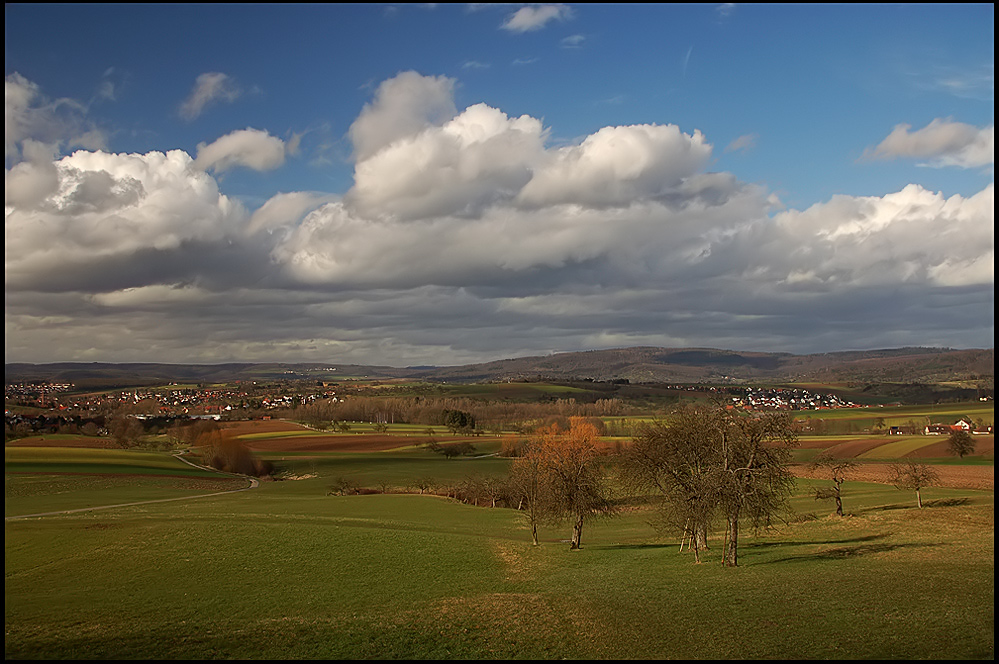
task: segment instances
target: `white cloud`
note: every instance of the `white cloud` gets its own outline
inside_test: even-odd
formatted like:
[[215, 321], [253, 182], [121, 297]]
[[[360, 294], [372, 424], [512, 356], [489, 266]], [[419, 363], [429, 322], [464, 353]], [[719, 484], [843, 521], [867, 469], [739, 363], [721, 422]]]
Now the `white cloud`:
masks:
[[549, 4], [547, 5], [531, 5], [522, 7], [508, 17], [501, 27], [508, 31], [520, 33], [542, 29], [548, 23], [555, 20], [565, 20], [571, 17], [572, 11], [569, 6], [562, 4]]
[[270, 230], [297, 225], [306, 214], [321, 206], [334, 201], [336, 197], [331, 195], [306, 192], [289, 192], [276, 194], [252, 214], [247, 231], [252, 234], [262, 230]]
[[625, 205], [631, 201], [668, 194], [681, 184], [684, 179], [696, 173], [705, 166], [711, 154], [711, 147], [698, 130], [689, 135], [683, 133], [674, 125], [637, 125], [620, 127], [605, 127], [584, 139], [580, 145], [560, 148], [550, 153], [518, 196], [519, 202], [528, 205], [580, 204], [590, 206]]
[[345, 199], [362, 214], [375, 216], [385, 214], [406, 218], [475, 213], [486, 205], [513, 198], [531, 177], [531, 169], [541, 158], [545, 134], [540, 122], [527, 116], [509, 118], [503, 113], [484, 104], [477, 104], [440, 126], [428, 127], [412, 135], [397, 140], [367, 159], [358, 162], [355, 169], [355, 184]]
[[910, 124], [899, 124], [876, 148], [867, 148], [863, 157], [870, 159], [915, 158], [930, 160], [929, 164], [936, 167], [955, 166], [963, 168], [974, 168], [994, 164], [994, 125], [980, 128], [951, 120], [934, 119], [929, 125], [912, 133]]
[[22, 153], [25, 161], [16, 164], [9, 170], [5, 170], [5, 205], [20, 208], [32, 208], [57, 190], [59, 183], [58, 172], [53, 163], [54, 157], [52, 147], [29, 139], [22, 142]]
[[687, 135], [672, 125], [642, 125], [603, 128], [577, 145], [548, 150], [544, 144], [548, 134], [540, 120], [525, 115], [515, 119], [485, 104], [475, 104], [459, 114], [433, 123], [421, 112], [411, 120], [391, 124], [392, 132], [371, 129], [382, 124], [373, 119], [409, 98], [433, 99], [432, 109], [451, 110], [450, 88], [437, 79], [406, 73], [379, 88], [378, 100], [361, 115], [372, 122], [356, 133], [360, 120], [352, 128], [352, 134], [363, 134], [361, 156], [355, 166], [355, 184], [344, 199], [351, 212], [362, 216], [410, 219], [454, 215], [476, 215], [489, 206], [510, 205], [533, 207], [574, 204], [597, 207], [626, 206], [637, 200], [691, 195], [681, 189], [695, 184], [686, 182], [706, 165], [712, 150], [700, 132]]
[[922, 81], [921, 87], [935, 91], [943, 91], [956, 97], [990, 102], [994, 102], [994, 63], [990, 62], [976, 69], [958, 68], [944, 68], [935, 72]]
[[173, 252], [190, 243], [211, 243], [239, 233], [247, 215], [240, 205], [220, 193], [215, 181], [208, 175], [191, 167], [192, 160], [184, 151], [152, 152], [145, 154], [113, 154], [80, 150], [52, 163], [59, 185], [34, 205], [8, 205], [5, 217], [5, 263], [8, 288], [25, 288], [38, 283], [70, 283], [90, 277], [115, 280], [115, 265], [124, 272], [126, 262], [137, 271], [154, 267], [139, 256], [141, 252]]
[[[994, 200], [992, 184], [971, 197], [947, 196], [913, 185], [883, 196], [838, 196], [803, 210], [781, 210], [770, 192], [725, 173], [708, 172], [713, 148], [701, 132], [664, 124], [603, 127], [574, 145], [550, 147], [542, 121], [477, 103], [457, 113], [452, 97], [454, 80], [406, 72], [382, 84], [350, 130], [357, 154], [354, 186], [343, 198], [309, 191], [276, 194], [251, 215], [220, 192], [217, 181], [203, 168], [268, 167], [290, 149], [268, 133], [244, 129], [200, 148], [197, 160], [180, 151], [121, 154], [82, 150], [63, 158], [26, 130], [15, 146], [25, 160], [6, 172], [5, 258], [7, 355], [21, 359], [205, 361], [344, 358], [378, 364], [452, 363], [556, 348], [672, 344], [802, 352], [855, 345], [924, 345], [938, 338], [953, 346], [990, 337], [994, 304]], [[960, 146], [934, 135], [933, 145]]]
[[194, 87], [188, 97], [180, 106], [179, 113], [184, 119], [192, 120], [200, 116], [206, 107], [220, 101], [233, 103], [241, 94], [241, 90], [232, 78], [223, 73], [217, 72], [202, 73], [197, 77]]
[[778, 214], [768, 240], [774, 246], [764, 253], [766, 269], [760, 274], [776, 282], [802, 280], [802, 275], [808, 275], [811, 282], [825, 288], [839, 289], [894, 284], [920, 284], [934, 286], [964, 286], [993, 284], [994, 218], [994, 189], [992, 184], [968, 199], [958, 195], [948, 198], [915, 185], [882, 197], [837, 196], [826, 203], [817, 204], [803, 211], [789, 211]]
[[755, 148], [758, 139], [758, 135], [754, 133], [740, 136], [729, 143], [724, 150], [726, 153], [733, 152], [747, 152]]
[[235, 166], [243, 166], [259, 171], [273, 170], [285, 163], [285, 142], [263, 130], [248, 128], [234, 131], [209, 144], [202, 143], [198, 145], [197, 156], [192, 167], [203, 170], [211, 169], [220, 173]]
[[367, 159], [380, 149], [398, 139], [412, 135], [429, 126], [441, 123], [453, 117], [456, 111], [452, 97], [454, 80], [446, 77], [426, 77], [412, 71], [407, 71], [383, 82], [377, 89], [374, 101], [366, 105], [349, 129], [349, 135], [354, 147], [356, 160]]
[[52, 153], [57, 152], [61, 146], [101, 149], [106, 145], [106, 134], [86, 118], [86, 106], [70, 99], [50, 100], [43, 95], [38, 85], [15, 72], [5, 77], [5, 160], [17, 162], [22, 159], [21, 146], [26, 141], [44, 144]]

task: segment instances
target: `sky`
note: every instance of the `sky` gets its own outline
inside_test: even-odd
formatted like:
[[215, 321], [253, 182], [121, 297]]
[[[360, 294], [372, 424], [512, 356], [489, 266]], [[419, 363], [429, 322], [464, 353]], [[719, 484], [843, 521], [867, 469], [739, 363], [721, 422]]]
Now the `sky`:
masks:
[[449, 365], [559, 352], [642, 346], [714, 348], [799, 354], [912, 346], [991, 349], [994, 345], [994, 5], [343, 4], [103, 5], [6, 4], [5, 9], [5, 362], [309, 362], [400, 366]]

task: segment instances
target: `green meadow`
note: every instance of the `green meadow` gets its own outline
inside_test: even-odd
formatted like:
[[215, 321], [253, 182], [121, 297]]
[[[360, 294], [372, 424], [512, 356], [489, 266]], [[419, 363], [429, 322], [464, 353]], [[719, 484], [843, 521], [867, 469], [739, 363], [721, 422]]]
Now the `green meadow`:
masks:
[[184, 498], [248, 487], [250, 481], [241, 477], [227, 477], [211, 471], [193, 467], [166, 453], [157, 452], [70, 448], [5, 447], [5, 517], [108, 506], [142, 501]]
[[[701, 565], [672, 536], [657, 536], [646, 508], [630, 508], [585, 526], [582, 551], [568, 551], [569, 526], [545, 526], [540, 547], [532, 546], [524, 518], [515, 509], [475, 507], [439, 496], [396, 493], [423, 476], [444, 484], [471, 475], [505, 476], [510, 460], [494, 457], [446, 459], [419, 449], [365, 454], [269, 454], [293, 480], [265, 482], [250, 491], [191, 497], [246, 485], [246, 480], [209, 475], [160, 452], [7, 447], [5, 451], [5, 652], [6, 658], [237, 658], [241, 659], [614, 658], [992, 659], [994, 654], [994, 499], [991, 491], [930, 488], [923, 491], [924, 509], [916, 509], [914, 497], [885, 485], [848, 482], [844, 486], [845, 519], [830, 516], [831, 504], [814, 500], [815, 480], [800, 480], [785, 521], [769, 532], [744, 532], [738, 569], [720, 566], [721, 535], [715, 535]], [[329, 484], [338, 476], [389, 492], [370, 495], [329, 496]], [[18, 515], [166, 498], [185, 499], [13, 520]]]

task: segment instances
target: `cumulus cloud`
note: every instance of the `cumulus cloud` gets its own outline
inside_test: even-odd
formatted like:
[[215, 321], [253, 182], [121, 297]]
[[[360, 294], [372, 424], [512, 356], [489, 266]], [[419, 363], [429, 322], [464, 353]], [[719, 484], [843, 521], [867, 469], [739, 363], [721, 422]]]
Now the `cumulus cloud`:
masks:
[[218, 72], [206, 72], [197, 77], [194, 87], [189, 95], [181, 104], [179, 110], [180, 116], [187, 120], [192, 120], [198, 117], [208, 106], [220, 101], [233, 103], [241, 94], [241, 90], [234, 80], [226, 74]]
[[41, 199], [8, 207], [5, 218], [5, 263], [8, 288], [63, 287], [68, 283], [85, 289], [87, 280], [115, 281], [115, 269], [136, 274], [153, 269], [152, 253], [167, 254], [192, 250], [192, 245], [218, 243], [226, 237], [238, 235], [247, 215], [241, 205], [220, 193], [216, 182], [210, 176], [192, 167], [192, 158], [182, 151], [152, 152], [145, 154], [113, 154], [80, 150], [51, 163], [58, 185]]
[[270, 230], [297, 225], [306, 214], [327, 203], [333, 202], [336, 197], [331, 195], [308, 192], [289, 192], [276, 194], [252, 214], [247, 230], [251, 234], [264, 230]]
[[289, 149], [264, 131], [241, 130], [200, 148], [196, 159], [181, 151], [122, 154], [81, 150], [59, 159], [48, 144], [25, 138], [16, 144], [23, 161], [7, 171], [5, 235], [7, 353], [28, 361], [101, 359], [179, 361], [267, 360], [442, 364], [537, 352], [634, 345], [682, 345], [807, 352], [847, 346], [976, 345], [990, 338], [994, 305], [994, 186], [970, 196], [949, 196], [914, 185], [880, 196], [837, 196], [802, 210], [785, 210], [766, 188], [741, 182], [734, 174], [709, 172], [713, 147], [701, 132], [663, 123], [605, 127], [570, 145], [548, 146], [549, 131], [537, 117], [514, 117], [483, 103], [455, 109], [452, 79], [405, 73], [383, 83], [350, 129], [356, 157], [354, 186], [343, 196], [291, 191], [275, 195], [251, 214], [221, 192], [211, 170], [278, 163]]
[[931, 286], [969, 286], [994, 284], [993, 265], [994, 239], [994, 188], [992, 184], [968, 199], [957, 194], [949, 198], [912, 184], [898, 192], [879, 197], [834, 196], [829, 202], [814, 205], [803, 211], [790, 210], [777, 215], [766, 242], [774, 247], [765, 253], [767, 269], [758, 270], [758, 275], [789, 286], [822, 290], [895, 284], [915, 284]]
[[571, 9], [565, 4], [549, 4], [547, 5], [531, 5], [522, 7], [508, 17], [501, 27], [507, 31], [520, 33], [542, 29], [551, 21], [569, 19], [572, 14]]
[[456, 111], [452, 96], [454, 80], [447, 77], [426, 77], [410, 70], [383, 82], [377, 89], [374, 100], [365, 106], [348, 131], [353, 144], [356, 159], [363, 160], [371, 156], [380, 149], [398, 139], [410, 136], [429, 126], [436, 125], [453, 117]]
[[484, 104], [476, 104], [440, 126], [430, 127], [395, 141], [368, 158], [358, 162], [355, 168], [355, 185], [346, 197], [350, 204], [364, 215], [387, 215], [405, 218], [478, 213], [485, 205], [513, 198], [531, 177], [531, 168], [540, 160], [545, 133], [540, 122], [531, 117], [509, 118], [503, 113]]
[[711, 147], [700, 132], [695, 130], [692, 135], [683, 134], [676, 125], [638, 125], [619, 127], [606, 127], [585, 138], [580, 145], [561, 148], [550, 153], [518, 196], [519, 201], [527, 205], [538, 206], [573, 203], [600, 207], [626, 204], [631, 201], [652, 198], [667, 194], [704, 167], [711, 154]]
[[24, 140], [21, 146], [24, 161], [16, 164], [9, 170], [5, 170], [5, 205], [23, 208], [32, 208], [57, 190], [59, 183], [58, 172], [53, 163], [54, 156], [52, 147], [32, 140]]
[[[539, 119], [524, 116], [513, 118], [485, 104], [477, 104], [433, 124], [423, 113], [409, 122], [410, 132], [402, 134], [402, 123], [393, 124], [394, 136], [383, 130], [356, 132], [379, 140], [363, 140], [355, 170], [355, 185], [344, 198], [349, 208], [360, 215], [410, 219], [452, 215], [477, 215], [489, 206], [505, 204], [528, 208], [567, 204], [603, 207], [627, 205], [637, 200], [675, 196], [707, 164], [712, 149], [699, 131], [687, 135], [674, 125], [642, 125], [604, 128], [575, 145], [552, 149], [546, 147], [547, 132]], [[377, 102], [361, 115], [371, 120], [384, 108], [394, 108], [395, 97], [434, 98], [434, 109], [453, 109], [449, 88], [441, 89], [440, 80], [404, 73], [380, 87]]]
[[[662, 280], [664, 288], [680, 287], [674, 278], [730, 279], [732, 293], [758, 280], [792, 290], [866, 287], [875, 283], [920, 283], [933, 286], [991, 282], [990, 255], [984, 248], [992, 247], [991, 187], [971, 199], [946, 198], [914, 186], [881, 198], [840, 196], [802, 212], [791, 210], [772, 215], [776, 201], [760, 188], [741, 183], [730, 174], [705, 172], [713, 148], [699, 131], [685, 133], [672, 124], [605, 127], [572, 146], [546, 147], [547, 132], [540, 121], [525, 115], [517, 119], [479, 103], [437, 125], [422, 125], [356, 163], [355, 185], [343, 199], [314, 210], [275, 248], [274, 257], [292, 279], [317, 284], [410, 288], [421, 284], [520, 287], [529, 279], [599, 280], [607, 285]], [[954, 237], [953, 244], [928, 243], [930, 237]], [[735, 140], [735, 149], [752, 144], [753, 136]], [[419, 83], [408, 76], [410, 91]]]
[[221, 172], [236, 166], [243, 166], [259, 171], [272, 170], [284, 164], [286, 149], [284, 141], [262, 130], [248, 128], [235, 131], [221, 137], [210, 144], [200, 143], [197, 149], [197, 156], [192, 165], [194, 168]]
[[904, 158], [929, 159], [929, 165], [938, 167], [955, 166], [963, 168], [974, 168], [994, 164], [994, 124], [981, 128], [947, 119], [934, 119], [928, 126], [913, 132], [909, 124], [900, 124], [876, 147], [865, 150], [864, 159], [887, 159]]

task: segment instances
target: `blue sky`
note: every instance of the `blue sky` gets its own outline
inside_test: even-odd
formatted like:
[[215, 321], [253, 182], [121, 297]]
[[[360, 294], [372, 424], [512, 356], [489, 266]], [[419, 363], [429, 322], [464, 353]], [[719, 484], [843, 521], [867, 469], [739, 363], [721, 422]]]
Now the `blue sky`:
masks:
[[906, 345], [993, 346], [994, 5], [13, 5], [5, 10], [6, 128], [5, 361], [335, 361], [386, 364], [448, 364], [554, 351], [644, 345], [810, 352]]

